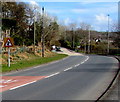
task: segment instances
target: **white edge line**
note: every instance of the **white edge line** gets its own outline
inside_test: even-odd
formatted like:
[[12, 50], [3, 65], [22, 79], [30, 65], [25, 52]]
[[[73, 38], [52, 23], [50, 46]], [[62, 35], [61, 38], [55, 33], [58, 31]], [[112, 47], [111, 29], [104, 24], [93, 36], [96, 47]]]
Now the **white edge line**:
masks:
[[28, 83], [15, 87], [14, 87], [8, 90], [12, 90], [25, 86], [29, 84], [31, 84], [37, 81], [33, 81]]
[[44, 78], [49, 78], [56, 75], [60, 73], [61, 72], [57, 72], [57, 73], [52, 74]]

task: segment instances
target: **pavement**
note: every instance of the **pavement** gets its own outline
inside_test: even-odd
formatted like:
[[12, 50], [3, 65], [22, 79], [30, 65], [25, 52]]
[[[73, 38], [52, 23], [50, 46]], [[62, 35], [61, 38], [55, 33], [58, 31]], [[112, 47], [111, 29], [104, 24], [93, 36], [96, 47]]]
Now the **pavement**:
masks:
[[[111, 87], [102, 99], [103, 100], [110, 100], [113, 101], [111, 100], [115, 101], [120, 102], [120, 71], [115, 81]], [[118, 57], [119, 58], [120, 60], [120, 57]]]
[[109, 101], [113, 101], [120, 102], [120, 75], [119, 77], [115, 82], [114, 84], [108, 91], [104, 96], [102, 99], [103, 100], [107, 101], [105, 100]]
[[[93, 56], [88, 56], [73, 52], [68, 50], [64, 48], [62, 48], [62, 52], [60, 53], [68, 53], [70, 56], [57, 62], [44, 65], [37, 66], [32, 68], [21, 71], [5, 74], [2, 76], [2, 80], [0, 80], [2, 89], [2, 99], [5, 100], [96, 100], [104, 91], [111, 81], [115, 73], [118, 68], [118, 62], [115, 58], [111, 57], [92, 55]], [[3, 89], [8, 88], [5, 90]]]

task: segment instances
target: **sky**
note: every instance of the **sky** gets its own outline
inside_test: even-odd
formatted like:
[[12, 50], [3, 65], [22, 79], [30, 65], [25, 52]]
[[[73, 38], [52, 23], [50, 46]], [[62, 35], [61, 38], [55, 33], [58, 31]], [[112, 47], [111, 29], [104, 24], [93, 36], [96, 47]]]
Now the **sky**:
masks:
[[[115, 24], [119, 23], [118, 22], [118, 0], [113, 0], [115, 1], [109, 0], [104, 1], [102, 0], [98, 0], [97, 2], [94, 0], [84, 0], [84, 2], [79, 1], [81, 0], [72, 1], [74, 0], [69, 0], [69, 2], [66, 0], [66, 3], [65, 0], [59, 0], [56, 2], [53, 0], [52, 0], [48, 2], [48, 0], [44, 0], [44, 2], [37, 2], [37, 0], [36, 0], [36, 4], [41, 7], [43, 7], [45, 8], [45, 12], [54, 17], [54, 16], [57, 17], [58, 21], [58, 23], [65, 25], [69, 25], [71, 23], [76, 23], [79, 28], [80, 24], [81, 23], [83, 22], [91, 25], [91, 29], [93, 30], [102, 31], [107, 31], [108, 29], [108, 13], [109, 15], [109, 24], [110, 28]], [[35, 0], [34, 1], [35, 3]]]

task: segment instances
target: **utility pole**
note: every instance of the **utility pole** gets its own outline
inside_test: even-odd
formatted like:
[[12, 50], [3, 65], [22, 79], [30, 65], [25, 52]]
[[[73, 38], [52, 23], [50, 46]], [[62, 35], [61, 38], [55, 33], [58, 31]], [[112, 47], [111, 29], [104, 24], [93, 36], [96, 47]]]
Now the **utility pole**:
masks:
[[35, 15], [34, 17], [34, 55], [35, 53]]
[[86, 40], [85, 38], [84, 47], [84, 52], [86, 55]]
[[[0, 19], [0, 41], [2, 41], [2, 19]], [[1, 11], [0, 17], [3, 18], [2, 9], [2, 2], [0, 2], [0, 13]], [[0, 49], [2, 48], [1, 46]]]
[[108, 34], [107, 38], [108, 42], [107, 50], [107, 54], [109, 54], [110, 43], [109, 38], [109, 17], [110, 15], [108, 13], [107, 17], [108, 15]]
[[88, 32], [89, 33], [88, 36], [88, 53], [90, 53], [90, 41], [91, 43], [90, 36], [90, 26]]
[[74, 32], [72, 27], [72, 47], [74, 50]]
[[35, 32], [36, 28], [35, 23], [35, 14], [34, 16], [34, 55], [35, 53], [35, 38], [36, 40], [35, 36]]
[[35, 11], [37, 8], [35, 6], [38, 4], [36, 2], [32, 1], [30, 1], [32, 5], [34, 5], [34, 15], [33, 19], [34, 19], [33, 21], [34, 25], [34, 42], [33, 47], [34, 53], [35, 55], [35, 43], [36, 45], [35, 41], [36, 37], [35, 39], [35, 32], [36, 28], [35, 23], [35, 16], [36, 16]]
[[43, 19], [44, 13], [44, 7], [42, 7], [42, 38], [41, 36], [42, 40], [41, 38], [42, 42], [42, 57], [44, 57], [44, 17]]
[[118, 3], [118, 31], [120, 34], [120, 0]]

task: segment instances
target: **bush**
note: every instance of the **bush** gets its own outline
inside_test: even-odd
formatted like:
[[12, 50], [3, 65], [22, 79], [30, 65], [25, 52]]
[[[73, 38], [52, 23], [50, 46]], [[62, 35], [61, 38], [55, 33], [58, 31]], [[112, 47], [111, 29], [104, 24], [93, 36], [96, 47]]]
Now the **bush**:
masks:
[[120, 55], [120, 49], [110, 49], [109, 54], [112, 55]]

